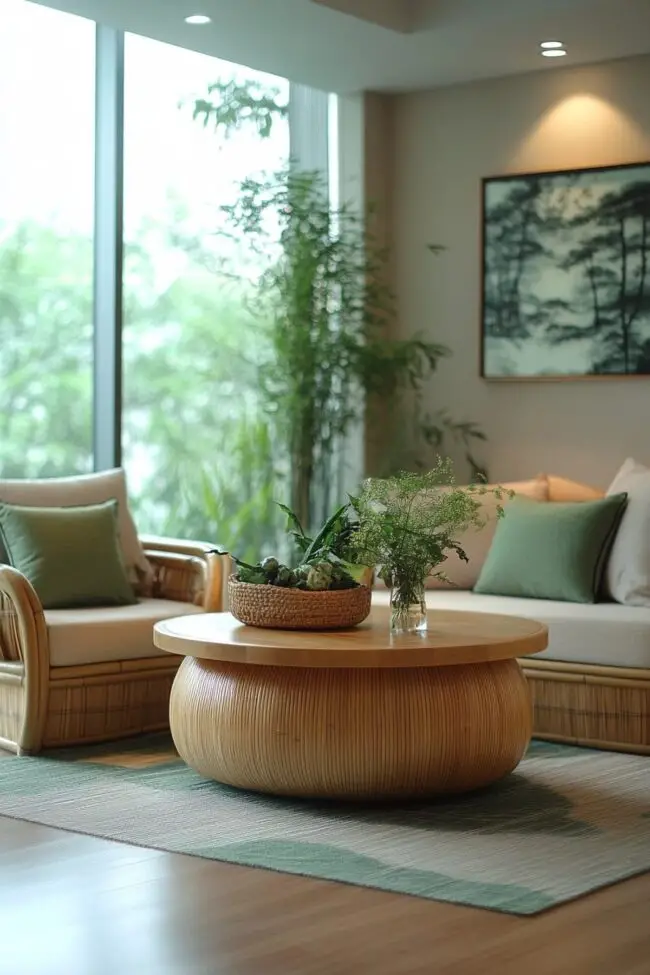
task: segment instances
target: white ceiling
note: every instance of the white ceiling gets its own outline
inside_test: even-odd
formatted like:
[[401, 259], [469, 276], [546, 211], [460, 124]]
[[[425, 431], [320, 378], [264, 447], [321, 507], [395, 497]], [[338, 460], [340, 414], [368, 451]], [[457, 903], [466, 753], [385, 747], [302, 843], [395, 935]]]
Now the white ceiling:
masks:
[[[650, 0], [36, 0], [101, 22], [283, 76], [322, 89], [345, 93], [361, 90], [403, 91], [600, 61], [650, 52]], [[567, 58], [546, 59], [539, 56], [538, 43], [546, 38], [563, 40], [569, 53]], [[209, 13], [214, 20], [208, 27], [190, 27], [183, 22], [186, 14]]]

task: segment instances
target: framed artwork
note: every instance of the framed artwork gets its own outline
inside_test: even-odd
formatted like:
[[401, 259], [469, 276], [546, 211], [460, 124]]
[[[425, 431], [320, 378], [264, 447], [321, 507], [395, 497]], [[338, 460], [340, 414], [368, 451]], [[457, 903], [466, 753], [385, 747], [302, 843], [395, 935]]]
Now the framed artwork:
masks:
[[482, 259], [481, 374], [485, 379], [508, 380], [650, 375], [650, 163], [611, 167], [488, 178], [482, 183]]

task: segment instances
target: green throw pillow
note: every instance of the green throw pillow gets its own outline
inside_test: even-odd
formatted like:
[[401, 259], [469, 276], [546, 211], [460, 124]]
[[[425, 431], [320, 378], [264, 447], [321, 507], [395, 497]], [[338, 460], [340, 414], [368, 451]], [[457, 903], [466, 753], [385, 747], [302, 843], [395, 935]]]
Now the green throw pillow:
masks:
[[478, 593], [589, 603], [597, 601], [606, 561], [627, 501], [627, 494], [619, 494], [600, 500], [580, 502], [528, 504], [515, 500], [508, 505], [498, 525], [493, 542], [474, 589]]
[[100, 504], [54, 508], [22, 506], [0, 503], [0, 533], [11, 564], [30, 581], [45, 609], [134, 604], [136, 600], [126, 573], [119, 542], [117, 522], [118, 501], [110, 500]]

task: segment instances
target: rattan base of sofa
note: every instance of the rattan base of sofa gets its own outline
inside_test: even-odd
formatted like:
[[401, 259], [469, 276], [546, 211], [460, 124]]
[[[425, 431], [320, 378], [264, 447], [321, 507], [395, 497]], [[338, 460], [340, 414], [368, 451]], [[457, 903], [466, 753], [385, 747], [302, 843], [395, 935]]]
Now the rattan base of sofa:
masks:
[[650, 670], [599, 666], [528, 658], [519, 661], [530, 684], [534, 708], [534, 737], [588, 747], [640, 754], [650, 754]]
[[24, 668], [22, 664], [2, 661], [0, 665], [0, 748], [17, 753], [19, 752], [19, 738], [24, 719], [25, 698], [24, 681]]
[[[38, 753], [41, 749], [98, 742], [167, 729], [169, 725], [169, 698], [172, 684], [182, 657], [166, 654], [166, 656], [56, 668], [51, 668], [44, 698], [45, 713], [30, 712], [28, 722], [25, 710], [25, 677], [23, 664], [0, 662], [0, 749], [20, 754]], [[42, 736], [38, 729], [39, 721], [43, 729]]]
[[174, 677], [182, 658], [167, 655], [165, 658], [147, 658], [65, 668], [51, 668], [47, 716], [44, 729], [43, 747], [49, 748], [64, 745], [82, 744], [114, 739], [169, 728], [169, 697]]
[[585, 739], [575, 738], [565, 735], [558, 735], [533, 731], [533, 738], [562, 744], [599, 750], [613, 751], [627, 754], [650, 755], [650, 745], [642, 745], [625, 742], [619, 742], [603, 741], [595, 739]]

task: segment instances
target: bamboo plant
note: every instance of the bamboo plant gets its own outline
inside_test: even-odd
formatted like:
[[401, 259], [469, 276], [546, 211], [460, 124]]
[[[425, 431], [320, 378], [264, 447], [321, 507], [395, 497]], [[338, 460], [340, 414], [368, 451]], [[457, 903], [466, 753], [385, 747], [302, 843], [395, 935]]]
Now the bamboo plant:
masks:
[[[341, 500], [339, 481], [341, 448], [354, 425], [364, 417], [369, 402], [380, 401], [394, 417], [406, 402], [412, 406], [416, 437], [426, 449], [437, 451], [448, 433], [465, 444], [484, 435], [474, 423], [456, 423], [444, 411], [430, 416], [423, 408], [423, 390], [442, 357], [449, 355], [448, 348], [419, 334], [402, 340], [390, 337], [395, 315], [395, 297], [387, 283], [387, 253], [373, 233], [372, 215], [346, 202], [332, 208], [326, 179], [321, 173], [300, 171], [291, 165], [279, 172], [241, 181], [234, 204], [222, 207], [233, 239], [256, 255], [256, 266], [262, 267], [251, 309], [259, 322], [260, 342], [267, 350], [266, 360], [259, 366], [258, 385], [263, 408], [273, 430], [280, 469], [284, 471], [290, 507], [308, 528], [322, 522], [333, 504]], [[211, 86], [207, 98], [195, 101], [194, 116], [226, 136], [245, 125], [253, 126], [261, 138], [269, 138], [276, 120], [286, 118], [288, 106], [281, 101], [277, 92], [257, 83], [218, 82]], [[386, 457], [394, 447], [386, 444]]]

